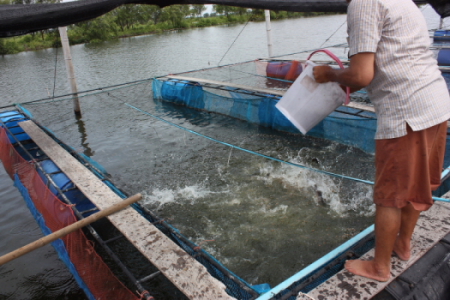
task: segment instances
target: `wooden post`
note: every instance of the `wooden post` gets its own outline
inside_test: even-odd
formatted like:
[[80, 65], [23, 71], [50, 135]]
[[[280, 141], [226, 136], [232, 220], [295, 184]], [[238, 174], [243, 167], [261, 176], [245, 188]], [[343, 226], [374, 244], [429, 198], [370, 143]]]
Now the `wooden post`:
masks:
[[67, 34], [67, 27], [58, 27], [61, 39], [61, 42], [63, 50], [68, 79], [70, 84], [72, 95], [73, 93], [73, 102], [74, 110], [75, 114], [81, 116], [81, 111], [78, 96], [77, 85], [73, 66], [68, 37]]
[[35, 250], [56, 240], [85, 226], [98, 220], [104, 217], [108, 216], [117, 212], [142, 199], [142, 194], [137, 194], [133, 196], [128, 198], [121, 202], [115, 204], [88, 217], [71, 224], [40, 239], [22, 247], [0, 257], [0, 266], [21, 256]]
[[270, 10], [265, 10], [265, 16], [266, 26], [267, 38], [268, 46], [269, 58], [273, 56], [272, 47], [271, 27], [270, 18]]

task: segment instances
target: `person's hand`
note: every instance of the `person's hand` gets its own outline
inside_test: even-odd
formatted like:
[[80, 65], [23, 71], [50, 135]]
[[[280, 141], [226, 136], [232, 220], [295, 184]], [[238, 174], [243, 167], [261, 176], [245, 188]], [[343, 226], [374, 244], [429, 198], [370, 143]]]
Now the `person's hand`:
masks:
[[330, 79], [331, 71], [332, 73], [332, 68], [329, 66], [315, 66], [313, 69], [313, 74], [314, 78], [317, 83], [326, 83], [331, 81]]

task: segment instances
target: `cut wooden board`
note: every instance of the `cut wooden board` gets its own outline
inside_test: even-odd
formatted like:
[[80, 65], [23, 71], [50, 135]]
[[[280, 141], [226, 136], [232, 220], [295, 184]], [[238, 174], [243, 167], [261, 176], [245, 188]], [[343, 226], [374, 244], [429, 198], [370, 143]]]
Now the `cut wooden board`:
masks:
[[231, 87], [250, 91], [259, 92], [267, 94], [275, 95], [280, 96], [284, 95], [284, 93], [286, 92], [277, 90], [261, 88], [252, 87], [228, 82], [224, 82], [206, 79], [197, 78], [174, 75], [165, 76], [166, 78], [173, 79], [195, 82], [220, 86]]
[[345, 106], [348, 107], [349, 107], [362, 110], [365, 111], [367, 111], [375, 113], [375, 108], [372, 106], [367, 105], [362, 103], [356, 102], [350, 102], [350, 103]]
[[[198, 78], [181, 76], [175, 75], [171, 75], [169, 76], [165, 76], [165, 78], [181, 80], [201, 83], [206, 84], [210, 84], [219, 86], [223, 86], [236, 88], [250, 91], [263, 93], [272, 95], [281, 96], [285, 95], [285, 91], [276, 90], [270, 89], [259, 88], [232, 83]], [[374, 107], [360, 103], [350, 102], [346, 107], [351, 107], [357, 109], [371, 112], [375, 112]]]
[[[450, 214], [450, 203], [442, 202], [437, 202], [427, 211], [422, 213], [417, 224], [412, 240], [412, 248], [411, 259], [407, 262], [399, 260], [396, 256], [392, 258], [391, 279], [387, 282], [381, 282], [354, 275], [344, 269], [329, 279], [307, 294], [298, 294], [297, 300], [325, 299], [330, 300], [368, 300], [380, 292], [391, 282], [398, 276], [411, 266], [444, 237], [450, 232], [450, 223], [447, 218]], [[365, 260], [373, 259], [374, 253], [373, 248], [361, 258]]]
[[[190, 299], [200, 299], [204, 300], [219, 299], [235, 299], [225, 292], [225, 285], [210, 275], [204, 266], [194, 259], [131, 207], [130, 207], [108, 218], [148, 260], [154, 265], [182, 292]], [[104, 209], [123, 200], [98, 178], [43, 131], [31, 120], [19, 123], [22, 128], [47, 155], [100, 210]]]

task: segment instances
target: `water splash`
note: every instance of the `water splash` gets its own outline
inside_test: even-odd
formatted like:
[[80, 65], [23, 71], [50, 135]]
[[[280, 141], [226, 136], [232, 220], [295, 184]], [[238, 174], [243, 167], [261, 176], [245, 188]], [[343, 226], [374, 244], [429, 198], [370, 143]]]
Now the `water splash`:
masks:
[[[360, 183], [354, 183], [347, 180], [338, 179], [319, 173], [304, 169], [301, 169], [286, 165], [279, 165], [268, 163], [261, 166], [259, 171], [261, 175], [256, 178], [263, 181], [267, 184], [271, 184], [276, 180], [281, 181], [285, 190], [293, 189], [300, 193], [306, 194], [311, 199], [318, 205], [323, 205], [327, 206], [341, 217], [349, 216], [350, 212], [357, 212], [363, 216], [371, 216], [374, 212], [374, 206], [372, 202], [372, 186]], [[305, 161], [300, 157], [296, 157], [290, 160], [292, 163], [305, 164]]]

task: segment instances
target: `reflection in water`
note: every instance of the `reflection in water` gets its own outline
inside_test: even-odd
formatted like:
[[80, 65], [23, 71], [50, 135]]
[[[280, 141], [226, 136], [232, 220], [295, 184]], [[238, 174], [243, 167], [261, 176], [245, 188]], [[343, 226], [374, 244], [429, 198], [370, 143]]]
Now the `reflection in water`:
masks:
[[81, 115], [76, 114], [75, 116], [76, 118], [76, 122], [78, 129], [78, 131], [81, 135], [81, 146], [82, 146], [84, 150], [83, 152], [86, 156], [91, 157], [96, 153], [89, 147], [89, 143], [87, 141], [87, 137], [85, 126], [82, 118]]

